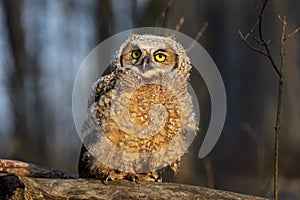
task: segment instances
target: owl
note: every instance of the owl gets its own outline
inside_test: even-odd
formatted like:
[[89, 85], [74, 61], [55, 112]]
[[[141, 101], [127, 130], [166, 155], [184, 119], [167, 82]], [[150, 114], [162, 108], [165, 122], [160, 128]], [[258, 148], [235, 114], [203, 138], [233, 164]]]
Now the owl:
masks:
[[167, 168], [177, 174], [182, 156], [187, 150], [187, 133], [195, 133], [197, 129], [196, 117], [193, 108], [192, 98], [188, 91], [188, 83], [191, 67], [190, 61], [183, 46], [172, 37], [163, 37], [165, 36], [131, 34], [127, 40], [122, 44], [114, 60], [109, 67], [111, 72], [104, 75], [92, 85], [92, 92], [88, 104], [88, 115], [83, 127], [84, 138], [79, 160], [78, 170], [80, 177], [100, 179], [104, 181], [119, 179], [125, 179], [133, 181], [162, 181], [162, 175]]

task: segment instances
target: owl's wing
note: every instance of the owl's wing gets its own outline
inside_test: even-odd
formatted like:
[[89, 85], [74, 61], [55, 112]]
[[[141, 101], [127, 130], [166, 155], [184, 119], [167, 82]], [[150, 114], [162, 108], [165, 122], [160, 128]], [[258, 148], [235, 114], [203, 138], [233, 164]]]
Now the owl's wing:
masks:
[[110, 74], [103, 76], [93, 83], [92, 87], [92, 91], [88, 100], [87, 116], [85, 121], [82, 127], [82, 134], [85, 136], [89, 134], [91, 130], [96, 130], [100, 125], [93, 111], [95, 108], [101, 96], [107, 93], [112, 89], [115, 87], [117, 81], [121, 71], [115, 70], [110, 73]]
[[96, 160], [88, 151], [86, 146], [97, 142], [97, 133], [101, 126], [98, 121], [93, 111], [96, 107], [101, 96], [107, 93], [114, 88], [118, 78], [120, 71], [115, 70], [107, 75], [103, 76], [92, 84], [92, 91], [88, 100], [87, 116], [83, 124], [82, 128], [83, 140], [83, 144], [81, 150], [79, 159], [78, 170], [80, 177], [94, 177], [92, 173], [100, 173], [98, 172], [93, 172], [91, 167]]
[[112, 72], [114, 73], [104, 76], [103, 76], [95, 82], [93, 83], [92, 87], [92, 91], [90, 97], [88, 101], [88, 108], [90, 108], [91, 107], [93, 103], [98, 102], [98, 101], [101, 96], [102, 95], [113, 89], [116, 83], [117, 79], [117, 74], [116, 72]]

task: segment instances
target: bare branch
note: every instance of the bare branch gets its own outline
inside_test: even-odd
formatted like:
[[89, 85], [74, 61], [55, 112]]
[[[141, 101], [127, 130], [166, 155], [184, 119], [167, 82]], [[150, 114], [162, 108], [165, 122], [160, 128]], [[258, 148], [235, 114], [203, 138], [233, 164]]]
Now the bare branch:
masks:
[[[248, 33], [245, 37], [239, 30], [240, 36], [242, 40], [250, 49], [263, 55], [267, 57], [271, 63], [272, 67], [276, 72], [279, 77], [278, 95], [277, 100], [277, 107], [275, 127], [275, 147], [274, 170], [274, 196], [275, 200], [278, 200], [278, 186], [279, 164], [279, 138], [281, 119], [281, 111], [283, 94], [284, 84], [284, 69], [286, 52], [285, 51], [285, 42], [291, 37], [300, 31], [300, 27], [296, 29], [288, 35], [286, 35], [286, 30], [287, 22], [285, 17], [281, 18], [279, 14], [278, 18], [282, 25], [282, 29], [280, 41], [280, 63], [279, 65], [275, 63], [273, 56], [270, 51], [269, 47], [270, 41], [266, 41], [263, 34], [264, 33], [263, 29], [263, 25], [264, 13], [267, 6], [268, 0], [261, 0], [261, 6], [258, 12], [258, 24], [256, 23]], [[265, 51], [258, 49], [252, 45], [247, 40], [249, 36], [253, 34], [254, 30], [258, 25], [258, 34], [259, 38], [257, 39], [254, 37], [257, 42], [264, 47]]]
[[170, 9], [172, 6], [173, 2], [172, 0], [168, 0], [167, 5], [167, 6], [164, 12], [161, 13], [162, 21], [162, 27], [164, 27], [164, 29], [167, 25], [168, 18]]
[[259, 37], [263, 43], [265, 42], [263, 34], [263, 22], [264, 14], [267, 4], [268, 0], [261, 0], [262, 5], [261, 6], [259, 13], [258, 18]]
[[263, 23], [264, 13], [267, 6], [268, 0], [261, 0], [262, 5], [259, 14], [259, 20], [258, 27], [259, 37], [261, 41], [262, 42], [267, 54], [269, 55], [268, 58], [271, 63], [273, 68], [280, 77], [280, 72], [278, 67], [274, 60], [273, 56], [271, 55], [268, 43], [265, 41], [263, 33]]
[[300, 27], [297, 28], [291, 33], [286, 36], [285, 35], [285, 40], [287, 40], [299, 32], [300, 32]]
[[183, 16], [181, 17], [180, 18], [177, 24], [176, 25], [175, 31], [176, 29], [176, 31], [180, 31], [181, 27], [184, 23], [184, 17]]
[[256, 42], [262, 46], [263, 46], [263, 44], [260, 39], [256, 38], [258, 37], [253, 36], [253, 38]]
[[280, 73], [282, 76], [283, 70], [283, 69], [285, 61], [285, 48], [284, 50], [285, 46], [286, 36], [285, 37], [286, 33], [286, 28], [287, 24], [285, 15], [283, 18], [283, 20], [279, 14], [278, 19], [281, 21], [282, 25], [282, 29], [280, 45], [280, 55], [281, 59], [280, 68]]
[[247, 195], [225, 191], [210, 189], [198, 186], [188, 185], [177, 183], [159, 182], [140, 182], [137, 184], [124, 180], [110, 181], [105, 184], [101, 184], [100, 180], [92, 179], [46, 179], [17, 176], [10, 174], [0, 174], [0, 199], [137, 199], [141, 200], [154, 199], [210, 199], [235, 200], [243, 199], [244, 200], [267, 200], [269, 199]]
[[287, 24], [285, 15], [283, 18], [283, 20], [279, 14], [278, 18], [282, 24], [282, 30], [280, 42], [280, 77], [278, 90], [277, 107], [276, 119], [275, 130], [275, 154], [274, 163], [275, 167], [274, 172], [274, 192], [275, 200], [278, 200], [278, 186], [279, 166], [279, 136], [281, 120], [281, 109], [283, 92], [284, 82], [284, 74], [283, 69], [284, 71], [285, 57], [285, 48], [286, 28]]
[[242, 40], [248, 47], [249, 48], [254, 51], [267, 57], [269, 57], [269, 54], [265, 53], [265, 52], [257, 48], [252, 45], [247, 41], [246, 36], [242, 36], [244, 35], [240, 32], [242, 31], [239, 31], [240, 36]]
[[252, 36], [252, 34], [256, 29], [258, 25], [259, 20], [258, 22], [258, 19], [256, 22], [250, 30], [245, 36], [244, 38], [246, 41], [251, 34]]
[[201, 37], [206, 30], [208, 26], [208, 22], [205, 22], [198, 33], [197, 34], [194, 40], [198, 42]]
[[16, 160], [12, 160], [0, 159], [0, 173], [7, 173], [14, 174], [20, 176], [24, 176], [40, 178], [78, 178], [78, 175], [60, 171], [50, 168], [34, 164], [23, 162]]
[[197, 34], [196, 37], [195, 36], [193, 43], [185, 50], [188, 52], [195, 47], [196, 44], [200, 39], [203, 34], [206, 30], [208, 26], [208, 22], [205, 22], [202, 26], [200, 30]]
[[[250, 30], [245, 36], [239, 31], [240, 36], [243, 41], [250, 49], [267, 57], [271, 63], [271, 64], [273, 68], [280, 77], [280, 71], [278, 66], [275, 62], [273, 56], [272, 56], [269, 48], [270, 40], [268, 41], [265, 40], [263, 33], [263, 23], [264, 13], [267, 6], [268, 0], [261, 0], [261, 6], [259, 10], [258, 11], [258, 19], [257, 21]], [[264, 47], [265, 51], [263, 51], [255, 47], [251, 44], [250, 44], [248, 40], [247, 40], [249, 36], [253, 34], [257, 27], [258, 27], [258, 33], [259, 39], [257, 39], [257, 42]]]

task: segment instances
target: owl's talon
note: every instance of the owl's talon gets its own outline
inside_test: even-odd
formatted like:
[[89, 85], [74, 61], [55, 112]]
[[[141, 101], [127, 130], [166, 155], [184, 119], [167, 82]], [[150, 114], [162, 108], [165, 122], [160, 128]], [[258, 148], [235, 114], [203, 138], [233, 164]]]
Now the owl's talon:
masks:
[[137, 184], [139, 184], [140, 180], [139, 177], [134, 174], [128, 174], [126, 177], [127, 180], [134, 182]]
[[155, 178], [154, 176], [155, 182], [162, 182], [162, 178], [160, 177]]
[[101, 180], [102, 184], [107, 185], [108, 185], [108, 182], [107, 177], [105, 180]]
[[140, 184], [140, 180], [137, 176], [137, 178], [133, 178], [135, 179], [133, 180], [136, 184]]
[[115, 179], [111, 173], [109, 173], [103, 181], [102, 179], [102, 183], [106, 185], [107, 185], [109, 181], [111, 181], [115, 180]]

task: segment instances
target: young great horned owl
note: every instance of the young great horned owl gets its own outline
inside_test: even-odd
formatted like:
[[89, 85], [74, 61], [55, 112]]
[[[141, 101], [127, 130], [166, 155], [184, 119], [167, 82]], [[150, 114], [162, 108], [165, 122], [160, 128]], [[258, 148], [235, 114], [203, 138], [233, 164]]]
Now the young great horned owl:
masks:
[[132, 34], [122, 45], [115, 60], [111, 64], [112, 72], [96, 81], [93, 86], [93, 91], [88, 103], [88, 118], [84, 125], [85, 136], [80, 156], [78, 169], [80, 177], [97, 178], [103, 180], [125, 179], [134, 180], [161, 181], [163, 168], [169, 167], [177, 174], [181, 156], [187, 151], [187, 135], [189, 131], [195, 132], [197, 128], [191, 97], [187, 89], [187, 83], [191, 67], [190, 62], [183, 47], [171, 37]]

